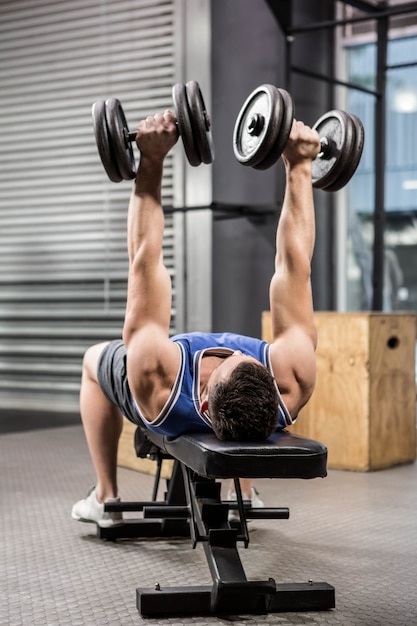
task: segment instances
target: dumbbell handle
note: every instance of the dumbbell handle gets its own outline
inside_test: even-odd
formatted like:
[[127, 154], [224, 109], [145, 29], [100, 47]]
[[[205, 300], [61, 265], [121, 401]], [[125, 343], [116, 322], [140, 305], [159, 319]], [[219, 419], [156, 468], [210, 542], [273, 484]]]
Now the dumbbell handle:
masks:
[[[129, 131], [125, 128], [125, 136], [127, 141], [131, 143], [135, 142], [137, 134], [137, 131]], [[206, 131], [209, 131], [211, 127], [211, 121], [210, 116], [206, 113], [208, 112], [204, 111], [204, 119], [205, 127]], [[178, 132], [180, 135], [178, 122], [175, 122]]]
[[[129, 131], [126, 129], [124, 129], [126, 140], [131, 143], [135, 142], [137, 134], [137, 131]], [[175, 122], [176, 127], [179, 134], [178, 123], [179, 122]]]
[[[251, 117], [248, 122], [247, 129], [248, 133], [253, 136], [259, 136], [264, 128], [265, 123], [265, 119], [263, 115], [258, 113], [254, 113]], [[325, 136], [320, 138], [320, 151], [316, 158], [326, 158], [330, 156], [331, 152], [331, 143], [329, 139]]]
[[331, 150], [332, 144], [331, 140], [329, 140], [327, 136], [324, 136], [320, 138], [320, 151], [316, 157], [317, 158], [325, 159], [330, 157], [332, 152]]

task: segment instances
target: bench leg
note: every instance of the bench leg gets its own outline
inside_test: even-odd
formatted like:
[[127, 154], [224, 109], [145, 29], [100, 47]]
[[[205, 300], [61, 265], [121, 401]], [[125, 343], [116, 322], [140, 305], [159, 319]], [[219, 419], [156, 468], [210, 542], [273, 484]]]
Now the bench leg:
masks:
[[[107, 528], [97, 527], [97, 536], [101, 539], [114, 541], [118, 539], [131, 539], [145, 537], [190, 537], [190, 526], [188, 518], [166, 519], [161, 514], [160, 519], [127, 519], [123, 523]], [[142, 511], [148, 507], [186, 506], [187, 502], [181, 465], [176, 461], [173, 467], [172, 475], [168, 482], [168, 487], [164, 501], [158, 503], [154, 500], [145, 502], [125, 502], [106, 504], [105, 511]], [[156, 498], [155, 487], [152, 498]], [[154, 480], [159, 482], [158, 473]]]
[[228, 522], [228, 505], [220, 501], [220, 483], [195, 476], [183, 465], [184, 485], [191, 517], [190, 524], [191, 535], [194, 544], [202, 542], [213, 581], [212, 586], [176, 587], [163, 588], [157, 583], [154, 588], [136, 588], [136, 599], [138, 611], [143, 616], [171, 615], [236, 614], [261, 614], [271, 612], [325, 610], [335, 607], [335, 589], [326, 583], [277, 584], [273, 578], [263, 581], [251, 581], [247, 580], [237, 548], [237, 541], [243, 541], [246, 547], [248, 543], [246, 533], [239, 537], [237, 529], [231, 528]]

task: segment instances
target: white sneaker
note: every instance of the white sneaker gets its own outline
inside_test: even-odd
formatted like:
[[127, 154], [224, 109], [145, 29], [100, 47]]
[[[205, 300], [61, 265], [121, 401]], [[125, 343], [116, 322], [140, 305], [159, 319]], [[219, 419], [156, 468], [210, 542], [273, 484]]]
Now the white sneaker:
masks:
[[[259, 497], [259, 493], [253, 486], [251, 489], [252, 498], [251, 496], [251, 508], [264, 508], [264, 503]], [[230, 522], [239, 522], [240, 520], [239, 509], [229, 510], [228, 518]], [[237, 502], [236, 492], [229, 490], [227, 494], [227, 501]], [[242, 499], [245, 501], [245, 498]]]
[[252, 508], [263, 508], [265, 507], [264, 502], [260, 499], [259, 494], [255, 487], [252, 487], [252, 493], [251, 504]]
[[[73, 506], [71, 514], [72, 518], [78, 521], [99, 524], [97, 525], [104, 528], [123, 523], [123, 516], [121, 512], [104, 512], [104, 504], [97, 501], [95, 487], [92, 487], [88, 493], [86, 498], [79, 501]], [[108, 502], [120, 502], [120, 498], [110, 498], [105, 501]]]

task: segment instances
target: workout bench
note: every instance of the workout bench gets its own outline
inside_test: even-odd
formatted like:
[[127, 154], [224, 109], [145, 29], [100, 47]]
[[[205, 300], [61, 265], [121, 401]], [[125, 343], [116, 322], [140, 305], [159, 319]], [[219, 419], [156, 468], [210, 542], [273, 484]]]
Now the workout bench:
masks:
[[[136, 588], [138, 612], [145, 617], [161, 615], [246, 614], [259, 614], [271, 612], [325, 610], [335, 608], [335, 588], [328, 584], [309, 581], [304, 583], [276, 583], [274, 579], [247, 581], [237, 548], [238, 541], [248, 548], [249, 538], [246, 519], [285, 519], [289, 517], [289, 508], [253, 508], [243, 500], [238, 478], [295, 478], [308, 479], [326, 476], [327, 450], [322, 443], [282, 431], [274, 433], [267, 441], [259, 443], [240, 443], [219, 441], [214, 434], [190, 434], [175, 438], [161, 436], [139, 426], [135, 434], [136, 455], [154, 459], [157, 464], [152, 500], [148, 502], [125, 502], [105, 504], [106, 511], [143, 511], [143, 519], [127, 520], [123, 523], [109, 528], [98, 528], [98, 536], [103, 539], [114, 540], [121, 538], [156, 537], [190, 537], [194, 548], [202, 542], [213, 581], [212, 586], [193, 586], [161, 588], [157, 583], [154, 588]], [[174, 459], [174, 464], [164, 501], [156, 501], [163, 459]], [[221, 479], [234, 479], [237, 503], [221, 502]], [[228, 522], [229, 509], [238, 509], [241, 523]]]

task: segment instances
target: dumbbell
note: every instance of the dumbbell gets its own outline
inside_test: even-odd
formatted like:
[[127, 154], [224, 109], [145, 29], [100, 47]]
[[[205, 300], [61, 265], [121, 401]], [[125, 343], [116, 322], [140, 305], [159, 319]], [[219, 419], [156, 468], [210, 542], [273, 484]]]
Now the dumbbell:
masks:
[[[264, 171], [274, 165], [281, 155], [288, 141], [294, 118], [294, 105], [292, 97], [287, 91], [265, 83], [251, 93], [243, 105], [236, 120], [233, 133], [233, 147], [235, 156], [241, 164]], [[364, 129], [362, 123], [358, 117], [340, 110], [332, 110], [322, 115], [313, 126], [320, 136], [321, 151], [312, 162], [312, 182], [314, 187], [328, 191], [337, 191], [347, 184], [356, 170], [362, 155], [364, 143]]]
[[[92, 111], [94, 133], [99, 154], [106, 173], [112, 182], [118, 182], [135, 178], [136, 174], [136, 165], [132, 145], [136, 140], [137, 131], [129, 131], [122, 105], [117, 98], [112, 97], [104, 101], [98, 101], [93, 104]], [[211, 132], [211, 122], [206, 110], [204, 100], [199, 85], [196, 81], [190, 81], [185, 84], [179, 83], [175, 84], [172, 90], [172, 95], [179, 134], [182, 140], [187, 159], [192, 166], [197, 166], [202, 163], [211, 164], [214, 159], [214, 150]]]

